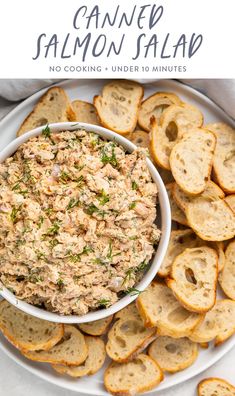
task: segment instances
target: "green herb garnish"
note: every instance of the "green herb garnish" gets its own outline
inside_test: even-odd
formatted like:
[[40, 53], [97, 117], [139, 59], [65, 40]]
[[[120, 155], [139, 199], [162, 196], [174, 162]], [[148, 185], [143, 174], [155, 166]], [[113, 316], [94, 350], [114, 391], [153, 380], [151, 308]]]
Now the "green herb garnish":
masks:
[[21, 207], [23, 205], [20, 205], [17, 209], [14, 205], [10, 216], [11, 220], [13, 223], [14, 225], [17, 221], [18, 215], [20, 213]]
[[129, 209], [134, 209], [136, 206], [136, 202], [132, 202], [129, 206]]
[[105, 164], [110, 163], [113, 167], [117, 167], [118, 164], [114, 149], [116, 145], [113, 142], [112, 145], [112, 151], [111, 155], [112, 156], [108, 155], [107, 150], [105, 150], [105, 146], [102, 150], [101, 157], [101, 161]]
[[125, 292], [125, 293], [131, 295], [129, 296], [134, 296], [139, 295], [143, 292], [133, 287], [129, 287]]
[[98, 197], [98, 199], [100, 203], [101, 206], [102, 204], [102, 206], [106, 204], [108, 201], [109, 203], [110, 198], [108, 194], [106, 194], [104, 190], [102, 190]]
[[134, 181], [132, 181], [132, 190], [137, 190], [138, 188], [138, 184]]
[[47, 235], [54, 235], [58, 234], [60, 227], [61, 221], [55, 221], [53, 224], [48, 230], [46, 234]]
[[70, 210], [75, 207], [79, 205], [79, 199], [71, 198], [69, 203], [67, 207], [67, 210]]
[[104, 307], [106, 308], [109, 304], [110, 306], [110, 299], [107, 299], [103, 298], [105, 299], [100, 299], [98, 302], [99, 306]]

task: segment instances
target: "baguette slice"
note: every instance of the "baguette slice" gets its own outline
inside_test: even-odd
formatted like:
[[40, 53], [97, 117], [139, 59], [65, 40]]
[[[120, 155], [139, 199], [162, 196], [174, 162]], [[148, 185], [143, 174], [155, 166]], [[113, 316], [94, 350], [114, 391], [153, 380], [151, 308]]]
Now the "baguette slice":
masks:
[[235, 396], [235, 387], [228, 382], [223, 379], [219, 378], [209, 378], [202, 380], [198, 385], [198, 396]]
[[136, 304], [142, 318], [146, 327], [157, 327], [157, 333], [160, 335], [167, 335], [176, 338], [187, 337], [198, 324], [203, 320], [204, 316], [199, 314], [187, 311], [178, 301], [174, 296], [171, 290], [165, 285], [155, 281], [138, 297]]
[[117, 80], [107, 84], [103, 87], [102, 94], [94, 97], [94, 105], [98, 114], [101, 124], [105, 127], [124, 135], [134, 131], [136, 126], [139, 107], [142, 99], [144, 90], [142, 86], [136, 82], [124, 80]]
[[192, 128], [189, 133], [185, 133], [179, 142], [172, 149], [169, 160], [172, 173], [176, 182], [185, 193], [195, 195], [199, 194], [204, 191], [206, 184], [210, 177], [212, 165], [214, 149], [215, 149], [216, 139], [213, 133], [205, 129], [197, 128]]
[[156, 361], [163, 371], [173, 373], [184, 370], [186, 368], [192, 365], [198, 356], [198, 345], [187, 338], [183, 338], [175, 339], [171, 337], [163, 336], [159, 336], [150, 346], [148, 352], [149, 356], [155, 361]]
[[225, 200], [225, 201], [229, 206], [234, 213], [235, 213], [235, 194], [231, 194], [231, 195], [226, 196], [224, 200]]
[[138, 124], [145, 130], [149, 132], [151, 128], [151, 125], [150, 121], [153, 116], [159, 123], [162, 112], [168, 107], [173, 104], [176, 104], [180, 105], [182, 103], [179, 97], [173, 93], [167, 92], [158, 92], [145, 99], [141, 104], [138, 116]]
[[231, 241], [233, 242], [230, 242], [226, 249], [225, 254], [225, 264], [223, 269], [219, 276], [219, 282], [222, 289], [226, 295], [228, 297], [232, 299], [233, 300], [235, 300], [235, 240]]
[[210, 130], [216, 135], [217, 140], [214, 158], [213, 161], [213, 167], [216, 179], [221, 188], [228, 193], [235, 193], [235, 130], [229, 126], [223, 123], [216, 123], [212, 124], [208, 124], [207, 127]]
[[136, 306], [135, 302], [133, 302], [121, 310], [116, 313], [114, 317], [115, 321], [117, 319], [127, 319], [129, 317], [137, 317], [138, 320], [140, 316], [139, 313], [139, 312]]
[[83, 334], [77, 329], [73, 326], [69, 325], [65, 325], [65, 333], [63, 338], [58, 344], [53, 347], [48, 351], [39, 351], [29, 352], [23, 351], [23, 355], [27, 358], [34, 361], [51, 363], [54, 364], [59, 364], [72, 366], [76, 366], [82, 364], [86, 359], [88, 355], [88, 349]]
[[154, 159], [159, 166], [165, 169], [170, 170], [170, 165], [169, 158], [171, 151], [177, 142], [183, 137], [184, 133], [189, 132], [192, 128], [196, 127], [201, 127], [203, 121], [203, 117], [201, 113], [198, 109], [193, 106], [184, 103], [180, 105], [173, 105], [169, 106], [166, 110], [164, 110], [160, 118], [160, 123], [153, 117], [151, 121], [151, 127], [150, 142], [151, 152]]
[[3, 299], [0, 303], [0, 329], [4, 335], [16, 348], [27, 351], [46, 350], [51, 348], [61, 340], [64, 334], [64, 325], [45, 321], [29, 315], [21, 311]]
[[186, 208], [188, 204], [197, 201], [197, 199], [204, 199], [212, 201], [214, 201], [218, 199], [223, 199], [225, 195], [222, 189], [213, 182], [209, 180], [206, 185], [205, 189], [201, 195], [197, 196], [193, 196], [186, 193], [179, 187], [177, 183], [173, 184], [172, 192], [173, 198], [178, 206], [185, 212]]
[[70, 103], [70, 101], [66, 93], [62, 88], [58, 87], [52, 87], [42, 96], [38, 103], [24, 121], [21, 126], [17, 133], [17, 137], [35, 128], [51, 123], [71, 121], [76, 121], [76, 116]]
[[235, 215], [229, 207], [224, 200], [220, 199], [214, 200], [202, 196], [197, 198], [191, 203], [187, 206], [185, 212], [189, 225], [200, 238], [207, 241], [224, 241], [233, 238], [235, 234]]
[[120, 319], [115, 323], [111, 329], [108, 334], [108, 341], [106, 346], [106, 350], [109, 357], [115, 361], [122, 363], [133, 359], [144, 349], [156, 338], [156, 328], [148, 329], [150, 328], [145, 328], [142, 320], [140, 316], [129, 316], [124, 319]]
[[163, 182], [165, 185], [170, 184], [174, 182], [174, 179], [172, 174], [171, 171], [164, 169], [160, 167], [157, 167], [157, 169], [163, 181]]
[[187, 229], [183, 230], [173, 230], [171, 233], [170, 239], [166, 255], [165, 256], [162, 264], [157, 274], [161, 277], [165, 277], [169, 276], [170, 272], [171, 272], [172, 264], [173, 263], [175, 258], [187, 248], [191, 248], [197, 246], [198, 244], [198, 239], [194, 233], [191, 229]]
[[161, 369], [153, 359], [146, 355], [140, 354], [136, 359], [130, 362], [122, 364], [116, 362], [112, 362], [105, 372], [104, 377], [104, 383], [106, 390], [110, 393], [114, 395], [123, 395], [132, 396], [138, 393], [142, 393], [150, 390], [157, 386], [164, 378], [163, 373]]
[[88, 375], [92, 375], [99, 371], [103, 365], [105, 360], [106, 354], [104, 341], [100, 338], [97, 337], [85, 336], [85, 341], [88, 348], [88, 355], [84, 363], [79, 366], [54, 365], [51, 366], [59, 373], [62, 374], [66, 374], [70, 376], [75, 378], [82, 377]]
[[204, 320], [197, 326], [189, 336], [192, 341], [202, 343], [209, 342], [215, 339], [215, 345], [219, 345], [225, 341], [235, 333], [235, 301], [226, 299], [222, 300], [218, 300], [212, 310], [207, 313]]
[[150, 146], [150, 142], [149, 133], [145, 132], [147, 131], [141, 131], [143, 130], [136, 129], [135, 131], [130, 134], [129, 140], [137, 146], [140, 147], [147, 148], [149, 151]]
[[74, 100], [72, 103], [72, 107], [75, 113], [76, 117], [76, 121], [89, 124], [100, 125], [100, 123], [97, 115], [96, 110], [93, 104], [80, 100]]
[[92, 322], [89, 322], [81, 324], [78, 326], [83, 332], [93, 336], [99, 336], [105, 334], [107, 331], [111, 322], [112, 322], [113, 316], [109, 316], [109, 317]]
[[187, 227], [188, 223], [185, 215], [181, 208], [177, 205], [173, 197], [173, 192], [174, 184], [176, 183], [170, 183], [165, 186], [167, 191], [171, 209], [171, 214], [172, 220], [177, 222], [178, 223], [183, 225]]
[[[221, 242], [207, 242], [207, 245], [213, 249], [216, 250], [218, 257], [218, 271], [219, 273], [223, 270], [225, 263], [224, 243], [220, 241]], [[203, 241], [201, 240], [201, 245], [206, 241]]]
[[203, 245], [202, 247], [190, 248], [185, 249], [184, 252], [177, 256], [173, 262], [170, 277], [166, 280], [168, 287], [170, 287], [176, 297], [185, 308], [193, 312], [204, 313], [211, 309], [214, 306], [216, 298], [216, 289], [218, 274], [218, 257], [216, 251]]

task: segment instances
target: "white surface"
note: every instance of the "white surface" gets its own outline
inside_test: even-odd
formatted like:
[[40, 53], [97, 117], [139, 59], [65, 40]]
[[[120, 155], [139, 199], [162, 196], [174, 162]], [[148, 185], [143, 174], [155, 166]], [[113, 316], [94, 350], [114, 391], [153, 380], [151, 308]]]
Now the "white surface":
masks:
[[[151, 161], [147, 158], [147, 164], [153, 180], [157, 186], [159, 205], [157, 206], [158, 214], [158, 218], [161, 218], [161, 224], [158, 225], [161, 230], [161, 238], [154, 256], [151, 262], [151, 266], [142, 279], [136, 286], [137, 290], [144, 291], [156, 275], [166, 253], [170, 236], [171, 226], [171, 214], [169, 201], [166, 189], [158, 172]], [[29, 304], [16, 298], [8, 289], [2, 286], [0, 293], [4, 298], [21, 310], [29, 314], [48, 321], [68, 323], [83, 323], [98, 320], [114, 314], [119, 311], [132, 302], [137, 298], [137, 294], [133, 296], [127, 295], [122, 298], [110, 307], [106, 309], [98, 310], [95, 312], [90, 312], [82, 316], [71, 315], [65, 316], [61, 316], [55, 313], [44, 310]], [[95, 132], [106, 140], [113, 140], [121, 146], [128, 152], [132, 152], [137, 147], [125, 138], [107, 129], [94, 125], [82, 123], [66, 122], [68, 123], [58, 123], [49, 125], [52, 133], [68, 130], [74, 131], [78, 128], [83, 128], [87, 131]], [[13, 154], [20, 146], [31, 138], [40, 135], [45, 127], [39, 127], [15, 139], [4, 148], [0, 153], [0, 163], [4, 161]], [[6, 129], [2, 135], [3, 140], [7, 133]]]
[[[162, 396], [187, 396], [194, 395], [195, 385], [200, 379], [192, 379], [189, 383], [184, 384], [186, 380], [194, 375], [207, 366], [213, 363], [235, 343], [235, 338], [228, 341], [223, 345], [215, 349], [211, 347], [207, 350], [202, 350], [199, 358], [193, 366], [182, 372], [168, 377], [166, 381], [158, 388], [160, 392], [158, 394]], [[15, 381], [15, 370], [21, 372], [8, 358], [3, 358], [6, 364], [0, 372], [1, 379], [0, 396], [20, 396], [20, 394], [37, 396], [46, 394], [51, 395], [72, 395], [70, 392], [62, 391], [61, 392], [50, 385], [41, 382], [33, 376], [26, 372], [21, 376], [25, 379], [18, 381], [17, 389], [13, 390], [12, 381]], [[189, 88], [172, 81], [161, 81], [154, 84], [146, 84], [146, 96], [152, 93], [157, 89], [177, 92], [182, 98], [191, 103], [195, 103], [203, 112], [205, 116], [205, 122], [218, 120], [226, 122], [229, 122], [229, 118], [219, 109], [207, 99]], [[60, 381], [62, 386], [68, 386], [78, 391], [84, 389], [83, 393], [89, 391], [96, 395], [104, 394], [102, 384], [96, 380], [103, 375], [100, 373], [96, 376], [76, 381], [66, 378], [60, 377], [45, 365], [33, 363], [27, 361], [19, 355], [17, 351], [9, 345], [3, 338], [2, 341], [10, 353], [14, 354], [15, 359], [20, 358], [23, 365], [29, 364], [31, 370], [37, 370], [41, 376], [46, 376], [52, 381]], [[2, 135], [0, 144], [2, 147], [14, 137], [17, 128], [30, 109], [33, 103], [28, 100], [2, 121], [0, 127], [6, 137], [5, 144], [2, 140]], [[83, 80], [76, 82], [67, 82], [63, 84], [71, 98], [79, 98], [88, 100], [92, 99], [93, 94], [98, 92], [103, 82], [94, 80], [88, 82]], [[231, 353], [222, 360], [225, 362], [218, 365], [218, 370], [212, 369], [207, 373], [199, 376], [201, 378], [211, 375], [216, 375], [226, 378], [231, 381], [234, 377], [234, 370], [232, 354]], [[177, 387], [164, 392], [160, 390], [164, 387], [171, 385], [183, 380], [183, 384]], [[9, 381], [4, 391], [5, 380], [8, 376]], [[92, 90], [90, 89], [89, 84], [92, 84]], [[99, 388], [95, 388], [99, 383]], [[2, 360], [0, 360], [0, 365], [2, 364]], [[11, 390], [16, 393], [10, 393]], [[10, 369], [14, 366], [14, 370]], [[157, 394], [156, 390], [153, 394]]]

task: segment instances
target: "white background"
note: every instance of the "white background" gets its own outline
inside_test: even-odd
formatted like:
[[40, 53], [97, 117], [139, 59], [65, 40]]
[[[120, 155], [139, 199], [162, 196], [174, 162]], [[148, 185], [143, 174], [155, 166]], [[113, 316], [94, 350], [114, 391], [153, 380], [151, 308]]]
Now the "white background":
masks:
[[[150, 70], [148, 73], [141, 71], [137, 73], [115, 73], [115, 77], [138, 78], [231, 78], [235, 77], [235, 54], [234, 48], [235, 26], [234, 22], [235, 0], [197, 0], [193, 1], [185, 0], [164, 0], [160, 1], [144, 0], [94, 0], [74, 1], [42, 0], [38, 1], [26, 0], [1, 0], [0, 5], [0, 78], [77, 78], [87, 77], [92, 78], [113, 77], [111, 65], [127, 65], [148, 66]], [[190, 59], [180, 57], [176, 59], [162, 60], [151, 56], [146, 59], [142, 57], [137, 62], [131, 61], [131, 55], [135, 54], [136, 37], [145, 30], [139, 31], [135, 24], [130, 28], [106, 28], [107, 40], [118, 39], [122, 33], [126, 33], [125, 50], [118, 56], [113, 55], [112, 58], [92, 58], [89, 47], [88, 55], [85, 65], [102, 65], [102, 72], [67, 73], [63, 71], [65, 65], [78, 66], [82, 64], [79, 56], [68, 59], [41, 58], [37, 61], [31, 60], [36, 53], [36, 42], [39, 34], [46, 32], [48, 39], [53, 33], [57, 33], [59, 42], [58, 53], [61, 51], [66, 34], [71, 32], [71, 40], [68, 50], [70, 54], [76, 36], [84, 37], [90, 30], [86, 31], [83, 22], [79, 30], [73, 29], [73, 18], [76, 11], [81, 5], [88, 5], [88, 14], [97, 3], [102, 14], [109, 10], [112, 16], [115, 8], [119, 4], [122, 11], [130, 12], [135, 3], [138, 10], [141, 5], [154, 3], [158, 6], [164, 5], [164, 13], [160, 21], [150, 32], [146, 30], [145, 32], [150, 39], [153, 33], [158, 33], [159, 41], [163, 42], [166, 34], [170, 32], [172, 45], [176, 42], [181, 34], [185, 33], [190, 36], [194, 32], [203, 34], [204, 42], [195, 56]], [[169, 73], [161, 73], [151, 72], [152, 66], [167, 65], [186, 65], [187, 73], [177, 72]], [[63, 66], [60, 73], [49, 73], [49, 65]], [[96, 30], [94, 23], [89, 27], [93, 35], [100, 34], [100, 29]], [[149, 16], [150, 6], [143, 15]]]

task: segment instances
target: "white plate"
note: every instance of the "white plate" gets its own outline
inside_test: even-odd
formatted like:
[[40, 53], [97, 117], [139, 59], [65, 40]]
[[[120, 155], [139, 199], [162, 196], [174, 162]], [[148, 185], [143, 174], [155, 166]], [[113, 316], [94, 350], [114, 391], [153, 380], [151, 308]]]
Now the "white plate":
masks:
[[[106, 396], [108, 395], [103, 386], [103, 370], [91, 377], [83, 378], [78, 380], [61, 376], [55, 372], [49, 365], [33, 362], [26, 359], [0, 334], [0, 347], [10, 358], [29, 371], [41, 378], [63, 388], [75, 391], [82, 394], [88, 394], [98, 396]], [[233, 122], [222, 110], [206, 97], [194, 90], [182, 84], [175, 81], [162, 80], [155, 83], [145, 84], [145, 95], [148, 96], [157, 90], [164, 91], [171, 91], [177, 93], [182, 99], [199, 107], [203, 113], [205, 118], [205, 123], [217, 121], [227, 122], [234, 126]], [[166, 375], [163, 383], [157, 388], [148, 394], [157, 393], [189, 379], [205, 370], [216, 362], [230, 350], [235, 344], [235, 335], [222, 345], [216, 348], [210, 345], [208, 349], [201, 349], [197, 361], [189, 368], [173, 375]], [[6, 146], [15, 136], [17, 130], [21, 123], [31, 110], [40, 97], [46, 90], [42, 90], [26, 100], [5, 117], [0, 123], [1, 137], [0, 146], [0, 150]], [[80, 99], [92, 101], [93, 96], [99, 92], [104, 83], [104, 80], [75, 80], [62, 82], [60, 85], [65, 88], [71, 99]]]

